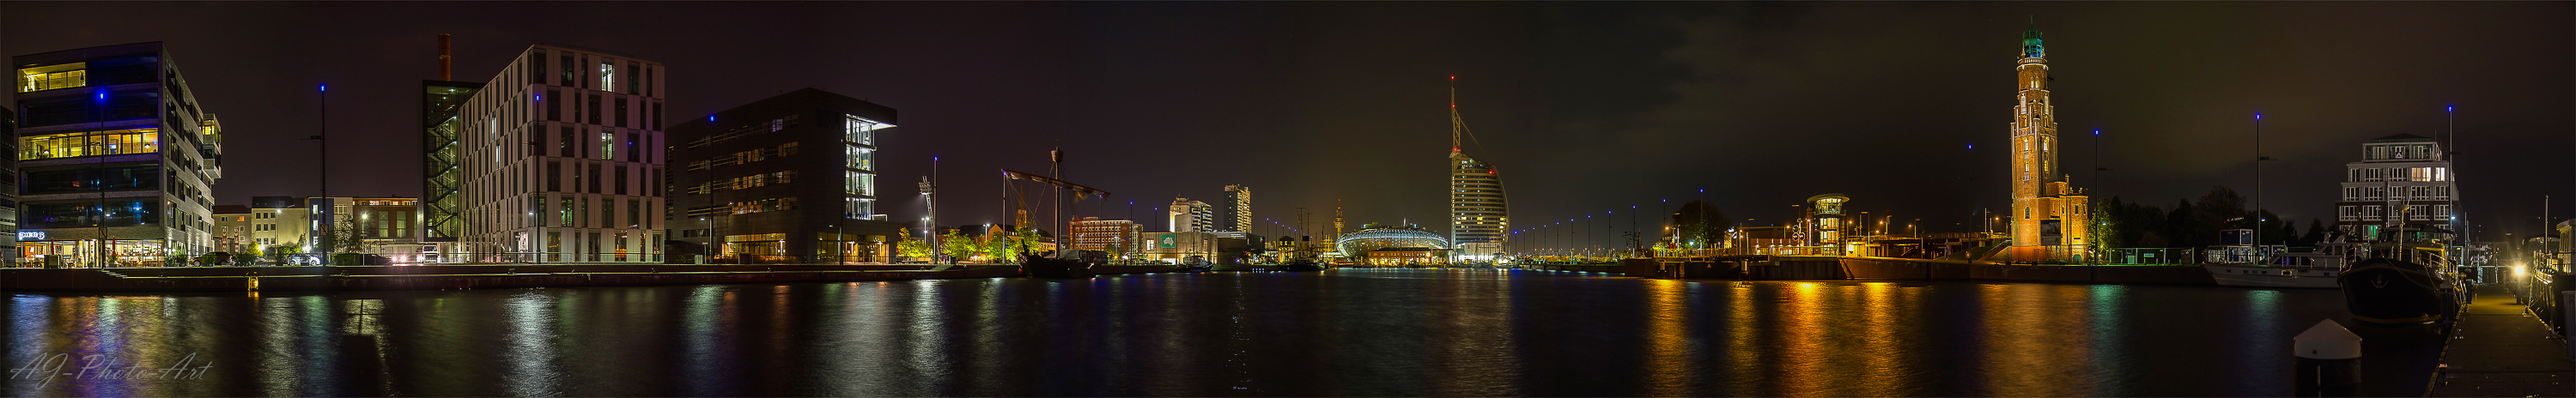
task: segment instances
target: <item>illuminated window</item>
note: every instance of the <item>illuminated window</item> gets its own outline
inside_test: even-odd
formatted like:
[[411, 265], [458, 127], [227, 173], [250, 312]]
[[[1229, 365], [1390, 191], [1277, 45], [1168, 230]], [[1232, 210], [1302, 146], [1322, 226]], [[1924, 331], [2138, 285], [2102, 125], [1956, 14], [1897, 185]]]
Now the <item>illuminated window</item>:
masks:
[[87, 77], [86, 62], [18, 69], [18, 92], [30, 92], [55, 89], [80, 87], [87, 86]]
[[873, 185], [874, 174], [855, 171], [845, 171], [845, 194], [859, 196], [874, 196]]
[[873, 148], [862, 147], [851, 145], [846, 147], [845, 156], [847, 156], [847, 167], [865, 171], [873, 171]]
[[604, 62], [599, 64], [600, 82], [599, 89], [605, 91], [614, 91], [616, 79], [615, 70], [615, 66], [611, 63]]
[[21, 138], [21, 153], [18, 159], [23, 160], [121, 154], [154, 153], [158, 151], [158, 141], [157, 128], [134, 129], [56, 134]]
[[845, 116], [845, 141], [867, 145], [873, 145], [873, 131], [883, 126], [876, 122], [855, 116]]

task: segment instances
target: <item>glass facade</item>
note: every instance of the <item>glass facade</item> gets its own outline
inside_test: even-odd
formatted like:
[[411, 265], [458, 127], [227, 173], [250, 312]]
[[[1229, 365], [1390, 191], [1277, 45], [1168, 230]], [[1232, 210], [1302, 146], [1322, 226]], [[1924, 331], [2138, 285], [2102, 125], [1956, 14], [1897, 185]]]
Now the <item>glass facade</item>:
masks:
[[152, 153], [158, 152], [160, 143], [158, 128], [136, 128], [132, 129], [55, 134], [20, 138], [21, 149], [18, 160], [25, 160], [121, 154]]
[[87, 77], [86, 62], [65, 64], [18, 69], [18, 92], [30, 92], [66, 88], [82, 87], [87, 85]]
[[422, 138], [424, 183], [421, 204], [423, 229], [421, 236], [436, 240], [451, 240], [458, 237], [459, 188], [458, 141], [461, 128], [458, 108], [480, 88], [482, 84], [439, 81], [425, 81], [423, 85], [422, 110], [423, 133]]

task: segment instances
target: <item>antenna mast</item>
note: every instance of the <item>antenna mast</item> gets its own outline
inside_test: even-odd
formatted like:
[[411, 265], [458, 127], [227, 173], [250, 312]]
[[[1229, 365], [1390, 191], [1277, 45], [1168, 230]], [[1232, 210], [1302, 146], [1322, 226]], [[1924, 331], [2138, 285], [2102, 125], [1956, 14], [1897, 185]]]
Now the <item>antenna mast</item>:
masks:
[[1450, 89], [1450, 109], [1452, 125], [1452, 149], [1453, 155], [1461, 151], [1461, 136], [1464, 130], [1463, 120], [1457, 110], [1455, 94], [1455, 75], [1450, 77], [1451, 86]]

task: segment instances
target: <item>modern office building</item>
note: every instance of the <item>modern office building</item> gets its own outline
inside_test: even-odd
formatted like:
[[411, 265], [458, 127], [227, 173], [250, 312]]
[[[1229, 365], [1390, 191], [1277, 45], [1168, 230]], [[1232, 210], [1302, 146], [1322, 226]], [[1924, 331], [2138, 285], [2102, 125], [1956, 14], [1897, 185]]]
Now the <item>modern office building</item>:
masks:
[[[2337, 209], [2336, 228], [2347, 236], [2362, 240], [2380, 240], [2382, 230], [2403, 224], [2411, 231], [2426, 231], [2425, 226], [2440, 231], [2455, 231], [2457, 200], [2451, 165], [2440, 143], [2430, 138], [2408, 134], [2398, 134], [2371, 140], [2363, 145], [2364, 160], [2347, 163], [2347, 179], [2342, 183]], [[2421, 239], [2425, 236], [2409, 236], [2408, 239]]]
[[1839, 194], [1823, 194], [1810, 197], [1804, 207], [1804, 214], [1792, 234], [1794, 238], [1800, 240], [1799, 245], [1839, 247], [1847, 235], [1845, 228], [1851, 224], [1843, 218], [1847, 216], [1844, 211], [1845, 204], [1852, 198]]
[[663, 67], [658, 63], [609, 52], [542, 43], [528, 48], [457, 107], [455, 233], [465, 253], [445, 253], [472, 262], [661, 262], [663, 223], [663, 141], [661, 110], [664, 100]]
[[1226, 193], [1218, 202], [1214, 212], [1217, 224], [1213, 230], [1222, 231], [1249, 232], [1254, 224], [1251, 208], [1251, 190], [1248, 186], [1236, 185], [1228, 185], [1222, 190]]
[[1473, 159], [1463, 153], [1461, 137], [1467, 130], [1458, 111], [1453, 87], [1450, 111], [1452, 124], [1452, 150], [1449, 154], [1449, 198], [1451, 207], [1449, 242], [1454, 245], [1454, 249], [1443, 248], [1465, 260], [1486, 261], [1501, 253], [1508, 239], [1509, 221], [1507, 196], [1497, 172], [1491, 164]]
[[211, 251], [243, 254], [255, 246], [250, 241], [252, 210], [246, 205], [217, 205], [211, 210], [214, 223]]
[[1141, 226], [1131, 220], [1115, 219], [1102, 219], [1095, 217], [1082, 217], [1072, 223], [1070, 229], [1071, 244], [1075, 250], [1096, 250], [1120, 254], [1139, 253], [1142, 230]]
[[1215, 230], [1216, 226], [1214, 212], [1210, 205], [1204, 202], [1192, 200], [1182, 197], [1174, 200], [1168, 208], [1168, 219], [1170, 232], [1199, 232]]
[[2087, 250], [2089, 199], [2080, 191], [2071, 187], [2058, 168], [2057, 129], [2048, 90], [2049, 72], [2040, 33], [2033, 27], [2023, 35], [2021, 56], [2017, 63], [2017, 102], [2014, 121], [2010, 124], [2012, 148], [2011, 261], [2073, 260]]
[[18, 241], [20, 262], [40, 261], [67, 266], [129, 266], [162, 264], [167, 257], [200, 255], [212, 248], [212, 183], [221, 176], [220, 125], [197, 102], [183, 74], [159, 41], [48, 52], [12, 57], [17, 89], [13, 98], [19, 108], [15, 148], [21, 179]]
[[716, 262], [882, 262], [890, 259], [893, 240], [901, 228], [877, 207], [882, 195], [912, 196], [912, 190], [882, 192], [877, 189], [879, 134], [896, 126], [897, 111], [892, 108], [809, 87], [672, 125], [672, 158], [680, 166], [671, 173], [672, 227], [689, 250], [673, 249], [677, 254], [706, 254]]

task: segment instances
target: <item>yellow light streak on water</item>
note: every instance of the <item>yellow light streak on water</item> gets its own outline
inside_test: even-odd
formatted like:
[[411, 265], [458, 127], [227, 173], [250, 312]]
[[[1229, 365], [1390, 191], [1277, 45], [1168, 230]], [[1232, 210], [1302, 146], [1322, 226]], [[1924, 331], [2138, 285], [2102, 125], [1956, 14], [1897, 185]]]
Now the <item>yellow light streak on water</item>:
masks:
[[1686, 282], [1671, 280], [1648, 280], [1647, 284], [1649, 324], [1647, 329], [1649, 345], [1646, 368], [1649, 374], [1644, 396], [1685, 396], [1693, 394], [1689, 387], [1693, 380], [1704, 375], [1697, 374], [1696, 358], [1691, 347], [1692, 336], [1686, 321], [1690, 314], [1687, 304]]

